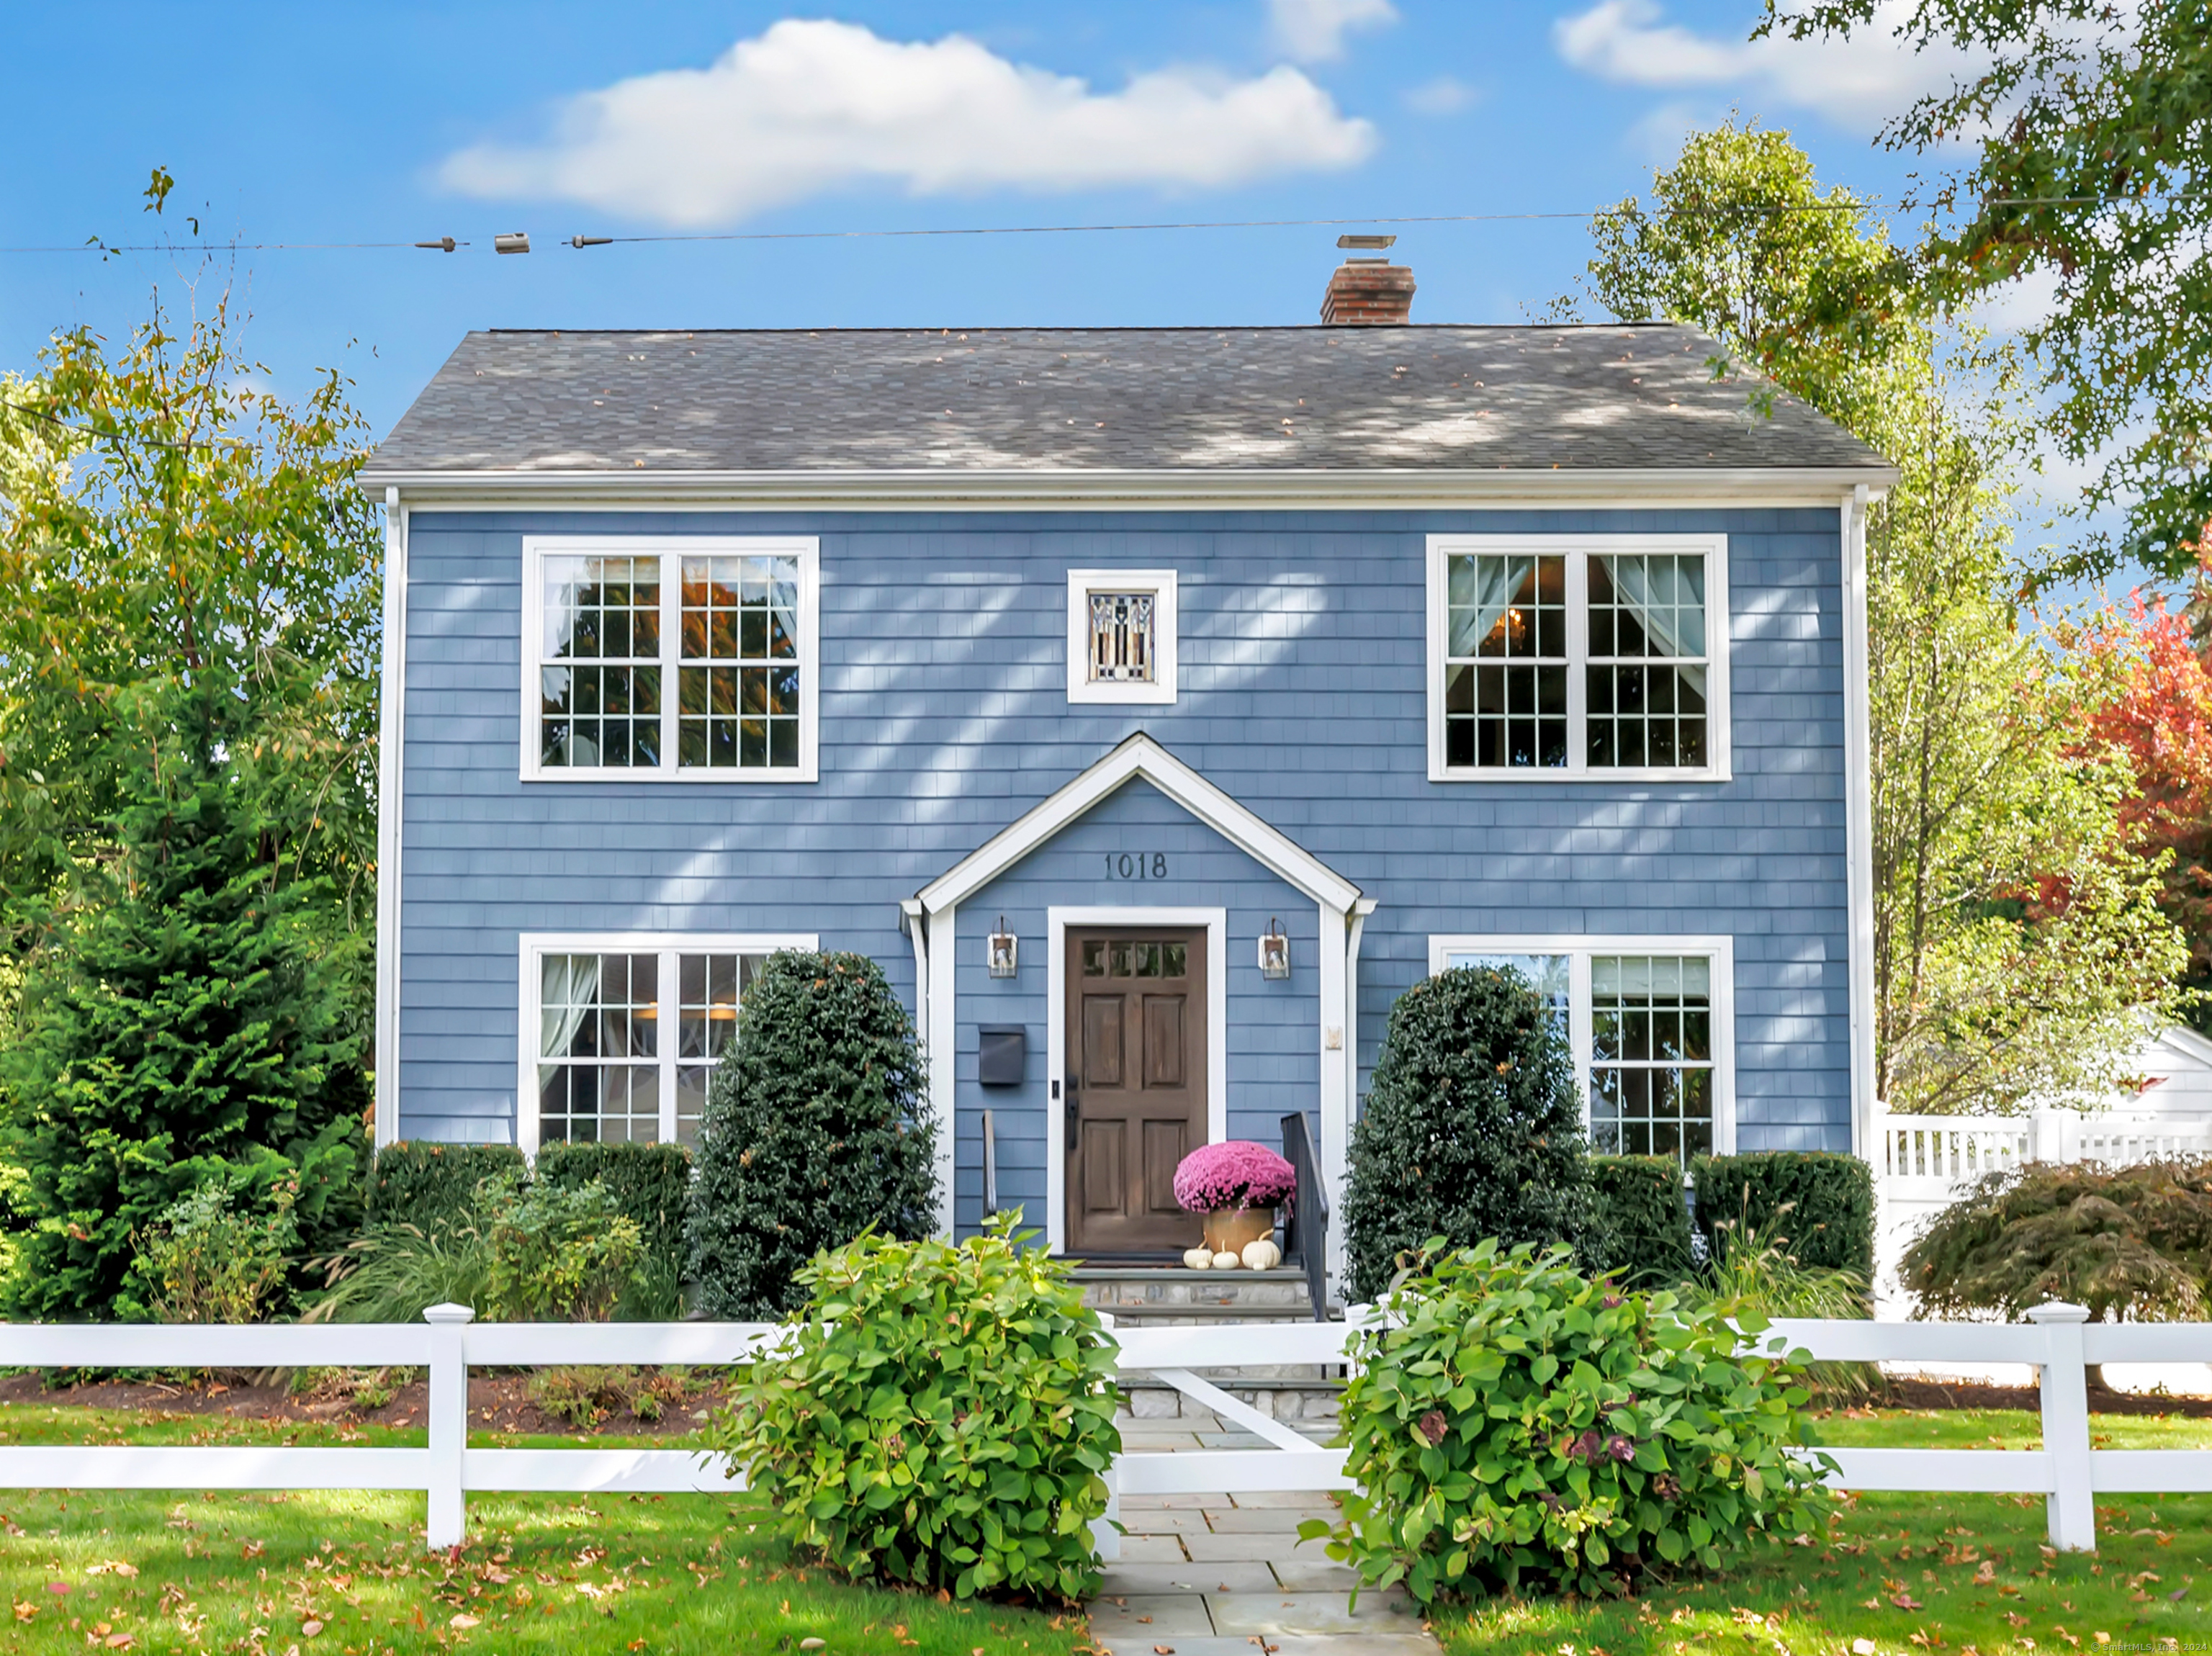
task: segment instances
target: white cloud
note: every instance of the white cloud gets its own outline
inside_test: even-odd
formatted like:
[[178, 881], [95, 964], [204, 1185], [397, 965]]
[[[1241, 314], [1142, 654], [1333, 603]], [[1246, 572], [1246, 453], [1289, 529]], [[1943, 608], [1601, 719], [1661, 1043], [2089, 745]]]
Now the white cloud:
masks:
[[1269, 0], [1271, 31], [1278, 46], [1297, 62], [1331, 61], [1343, 54], [1346, 34], [1395, 22], [1398, 15], [1391, 0]]
[[1057, 191], [1120, 186], [1217, 187], [1285, 173], [1352, 167], [1376, 149], [1372, 124], [1341, 114], [1327, 93], [1288, 65], [1242, 82], [1181, 68], [1136, 76], [1118, 93], [1096, 94], [1082, 81], [1007, 61], [961, 34], [913, 44], [884, 39], [863, 27], [828, 21], [785, 20], [736, 45], [708, 68], [646, 74], [568, 99], [543, 143], [475, 144], [447, 158], [439, 179], [463, 194], [495, 199], [559, 198], [678, 226], [716, 225], [844, 186], [883, 182], [921, 195], [1002, 188]]
[[1418, 113], [1437, 116], [1457, 113], [1480, 100], [1481, 90], [1446, 75], [1407, 90], [1403, 95], [1405, 104]]
[[1559, 20], [1553, 26], [1554, 45], [1570, 65], [1616, 83], [1673, 89], [1705, 87], [1742, 87], [1781, 103], [1813, 110], [1850, 130], [1869, 132], [1923, 96], [1945, 88], [1972, 60], [1950, 48], [1935, 45], [1917, 52], [1893, 33], [1905, 9], [1898, 0], [1881, 0], [1872, 23], [1844, 39], [1758, 39], [1705, 36], [1665, 20], [1656, 0], [1601, 0], [1583, 13]]

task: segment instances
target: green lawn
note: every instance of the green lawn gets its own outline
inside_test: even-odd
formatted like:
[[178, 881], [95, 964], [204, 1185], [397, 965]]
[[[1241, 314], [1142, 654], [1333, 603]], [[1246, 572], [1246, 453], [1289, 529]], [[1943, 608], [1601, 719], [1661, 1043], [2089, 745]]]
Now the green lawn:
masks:
[[[1739, 1568], [1723, 1578], [1656, 1590], [1628, 1604], [1494, 1603], [1440, 1612], [1432, 1623], [1452, 1656], [1668, 1656], [1705, 1649], [1741, 1656], [1815, 1656], [1819, 1653], [1948, 1652], [1961, 1656], [2071, 1656], [2072, 1652], [2212, 1648], [2212, 1497], [2120, 1497], [2098, 1506], [2100, 1550], [2097, 1555], [2047, 1558], [2042, 1497], [1867, 1495], [1850, 1501], [1826, 1544]], [[1820, 1422], [1824, 1441], [1838, 1445], [2035, 1447], [2041, 1441], [2036, 1416], [2015, 1411], [1883, 1412], [1870, 1417], [1828, 1416]], [[2094, 1423], [2097, 1447], [2212, 1449], [2212, 1422], [2099, 1416]]]
[[[855, 1587], [790, 1563], [757, 1528], [761, 1509], [748, 1496], [472, 1496], [469, 1544], [456, 1563], [422, 1551], [423, 1497], [402, 1494], [42, 1492], [0, 1490], [0, 1649], [32, 1654], [102, 1649], [349, 1656], [442, 1650], [750, 1653], [794, 1651], [809, 1637], [825, 1641], [824, 1656], [851, 1653], [1065, 1656], [1084, 1638], [1084, 1618]], [[0, 1408], [0, 1442], [261, 1443], [421, 1445], [422, 1432], [260, 1423], [23, 1405]], [[472, 1442], [504, 1447], [553, 1446], [574, 1439], [478, 1435]]]

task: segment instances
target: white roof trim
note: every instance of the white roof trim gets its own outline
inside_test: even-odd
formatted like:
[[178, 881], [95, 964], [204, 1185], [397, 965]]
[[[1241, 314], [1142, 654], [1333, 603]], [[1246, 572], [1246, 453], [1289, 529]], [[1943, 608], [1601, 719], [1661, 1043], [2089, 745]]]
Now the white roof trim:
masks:
[[411, 503], [489, 508], [526, 502], [568, 502], [669, 507], [721, 506], [897, 509], [923, 505], [1003, 510], [1078, 507], [1356, 508], [1603, 505], [1627, 507], [1676, 505], [1830, 506], [1857, 483], [1881, 495], [1899, 475], [1888, 466], [1599, 469], [1304, 469], [1156, 468], [1122, 470], [915, 468], [837, 471], [402, 470], [372, 466], [360, 474], [359, 486], [378, 495], [394, 487]]
[[1127, 783], [1139, 777], [1309, 897], [1342, 914], [1360, 900], [1360, 890], [1142, 732], [1128, 738], [921, 889], [917, 900], [933, 916], [960, 903], [1049, 840]]
[[2159, 1032], [2154, 1044], [2166, 1045], [2203, 1068], [2212, 1069], [2212, 1041], [2189, 1027], [2177, 1024], [2166, 1026]]

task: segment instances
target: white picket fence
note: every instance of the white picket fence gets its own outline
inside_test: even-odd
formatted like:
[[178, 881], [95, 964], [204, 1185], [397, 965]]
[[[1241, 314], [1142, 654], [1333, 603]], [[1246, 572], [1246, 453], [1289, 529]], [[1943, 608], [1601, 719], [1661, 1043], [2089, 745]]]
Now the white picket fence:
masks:
[[2118, 1113], [2091, 1114], [2056, 1107], [2022, 1116], [1876, 1114], [1871, 1156], [1878, 1200], [1875, 1283], [1879, 1315], [1904, 1317], [1912, 1305], [1899, 1276], [1903, 1253], [1930, 1218], [1954, 1202], [1983, 1175], [2034, 1162], [2124, 1165], [2177, 1155], [2212, 1154], [2212, 1121], [2201, 1118]]
[[[439, 1306], [419, 1325], [196, 1326], [0, 1325], [0, 1366], [38, 1368], [266, 1368], [421, 1366], [429, 1371], [427, 1447], [0, 1446], [0, 1488], [190, 1489], [307, 1489], [423, 1490], [428, 1497], [427, 1544], [436, 1550], [464, 1541], [470, 1492], [726, 1492], [742, 1486], [705, 1454], [684, 1449], [494, 1449], [466, 1446], [468, 1368], [603, 1363], [725, 1365], [750, 1361], [779, 1330], [760, 1324], [474, 1325], [467, 1307]], [[2212, 1452], [2114, 1451], [2092, 1448], [2084, 1364], [2212, 1362], [2212, 1324], [2089, 1325], [2079, 1306], [2039, 1307], [2027, 1325], [1782, 1321], [1757, 1340], [1836, 1361], [2033, 1364], [2041, 1370], [2041, 1449], [1833, 1448], [1835, 1484], [1852, 1489], [2045, 1495], [2051, 1544], [2063, 1550], [2094, 1549], [2097, 1495], [2212, 1493]], [[1257, 1365], [1340, 1363], [1366, 1310], [1348, 1322], [1117, 1329], [1119, 1370], [1149, 1373], [1261, 1441], [1267, 1448], [1122, 1453], [1109, 1473], [1113, 1505], [1096, 1532], [1103, 1556], [1115, 1556], [1119, 1541], [1111, 1524], [1121, 1496], [1350, 1489], [1343, 1450], [1320, 1447], [1204, 1380], [1201, 1372]]]

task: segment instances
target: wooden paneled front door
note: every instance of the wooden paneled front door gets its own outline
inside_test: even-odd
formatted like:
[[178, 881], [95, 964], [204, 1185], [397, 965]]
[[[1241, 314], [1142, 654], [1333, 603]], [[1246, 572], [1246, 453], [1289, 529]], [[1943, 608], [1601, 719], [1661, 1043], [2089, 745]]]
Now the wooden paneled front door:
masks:
[[1206, 933], [1203, 928], [1071, 929], [1066, 933], [1065, 1042], [1068, 1062], [1065, 1099], [1066, 1234], [1071, 1253], [1176, 1256], [1200, 1240], [1201, 1222], [1177, 1208], [1171, 1188], [1174, 1172], [1182, 1156], [1207, 1138]]

